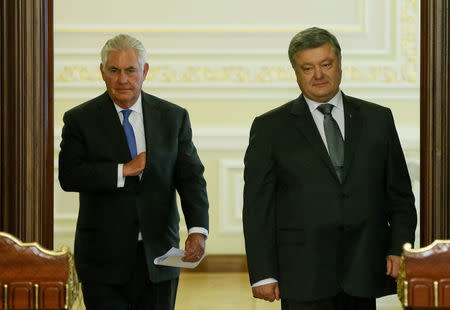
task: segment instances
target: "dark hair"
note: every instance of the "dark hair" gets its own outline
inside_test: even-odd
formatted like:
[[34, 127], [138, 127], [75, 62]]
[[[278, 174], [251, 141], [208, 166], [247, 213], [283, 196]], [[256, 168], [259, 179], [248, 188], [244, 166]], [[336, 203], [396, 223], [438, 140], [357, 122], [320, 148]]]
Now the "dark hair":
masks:
[[296, 34], [291, 40], [288, 51], [289, 59], [293, 67], [295, 64], [295, 56], [298, 51], [303, 50], [315, 48], [323, 45], [329, 43], [333, 49], [338, 59], [339, 63], [341, 63], [341, 50], [340, 46], [336, 37], [327, 30], [315, 27], [313, 27], [304, 30]]

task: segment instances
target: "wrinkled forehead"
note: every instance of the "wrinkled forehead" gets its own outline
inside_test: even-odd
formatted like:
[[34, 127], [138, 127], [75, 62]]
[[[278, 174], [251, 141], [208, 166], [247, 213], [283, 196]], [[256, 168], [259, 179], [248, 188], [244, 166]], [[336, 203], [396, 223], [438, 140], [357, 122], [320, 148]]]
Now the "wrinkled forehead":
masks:
[[128, 49], [121, 50], [115, 51], [109, 51], [106, 58], [106, 66], [109, 67], [113, 66], [118, 68], [139, 67], [139, 61], [138, 56], [136, 50], [130, 48]]
[[317, 47], [298, 50], [295, 54], [294, 57], [296, 64], [300, 64], [311, 63], [311, 64], [320, 63], [328, 60], [335, 61], [335, 60], [339, 61], [336, 52], [331, 45], [328, 43]]

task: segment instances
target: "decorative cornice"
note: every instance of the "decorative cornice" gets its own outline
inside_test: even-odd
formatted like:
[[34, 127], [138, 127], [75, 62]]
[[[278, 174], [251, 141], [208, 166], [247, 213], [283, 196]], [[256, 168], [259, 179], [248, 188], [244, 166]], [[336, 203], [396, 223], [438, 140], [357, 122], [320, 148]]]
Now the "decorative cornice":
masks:
[[[236, 85], [244, 85], [248, 86], [259, 85], [271, 86], [289, 83], [292, 87], [296, 88], [294, 72], [289, 64], [281, 65], [276, 64], [268, 65], [233, 65], [211, 64], [188, 64], [166, 65], [151, 64], [149, 73], [145, 81], [157, 84], [175, 84], [174, 87], [180, 84], [188, 85], [207, 84], [211, 86], [230, 83]], [[347, 83], [352, 83], [366, 86], [375, 84], [382, 85], [412, 84], [416, 85], [417, 79], [417, 70], [415, 71], [417, 64], [410, 60], [417, 56], [408, 56], [409, 61], [402, 63], [385, 62], [374, 65], [369, 64], [343, 65], [343, 80]], [[72, 65], [55, 65], [55, 82], [57, 86], [73, 85], [74, 83], [85, 86], [94, 82], [101, 85], [102, 79], [98, 64], [76, 64]]]
[[[191, 24], [167, 25], [135, 25], [131, 24], [99, 25], [94, 24], [90, 25], [70, 24], [55, 24], [55, 33], [144, 33], [294, 33], [312, 26], [313, 25], [297, 24], [275, 25], [257, 24], [251, 25], [237, 24], [233, 25], [227, 24], [222, 25], [200, 24], [195, 25]], [[365, 22], [361, 24], [323, 24], [322, 27], [328, 29], [335, 29], [335, 31], [345, 33], [362, 33], [366, 31], [365, 26]]]
[[[226, 24], [219, 24], [204, 23], [200, 20], [200, 24], [134, 24], [130, 23], [124, 24], [66, 24], [56, 23], [54, 27], [55, 33], [119, 33], [117, 32], [126, 33], [295, 33], [300, 30], [315, 26], [307, 24], [268, 24], [266, 20], [261, 23], [249, 23], [246, 19], [244, 23]], [[333, 29], [337, 32], [344, 33], [365, 33], [368, 28], [368, 22], [370, 13], [369, 0], [359, 1], [361, 10], [355, 13], [359, 18], [358, 23], [322, 24], [321, 26], [326, 29]], [[385, 7], [388, 1], [384, 0]]]
[[[281, 65], [281, 59], [285, 60], [285, 49], [273, 49], [265, 51], [234, 48], [229, 51], [219, 50], [166, 49], [159, 51], [155, 51], [156, 55], [177, 55], [176, 63], [154, 60], [150, 61], [151, 68], [146, 80], [158, 85], [171, 85], [178, 88], [180, 84], [192, 86], [200, 85], [217, 86], [227, 84], [252, 86], [259, 85], [274, 87], [288, 83], [291, 88], [296, 88], [294, 72], [286, 60]], [[377, 48], [369, 49], [356, 49], [349, 47], [343, 51], [344, 56], [364, 57], [369, 56], [374, 57], [383, 55], [382, 59], [374, 63], [372, 58], [361, 61], [343, 61], [343, 82], [363, 87], [371, 87], [375, 85], [394, 85], [398, 86], [411, 85], [418, 88], [418, 34], [419, 24], [417, 0], [399, 0], [394, 3], [398, 8], [390, 10], [390, 1], [384, 1], [386, 20], [385, 42], [381, 49]], [[84, 84], [101, 83], [102, 81], [97, 62], [75, 61], [77, 62], [58, 61], [58, 55], [70, 55], [72, 59], [77, 59], [76, 55], [88, 55], [97, 57], [98, 52], [90, 49], [81, 49], [69, 50], [56, 48], [55, 53], [55, 80], [57, 87]], [[295, 31], [289, 27], [272, 25], [259, 25], [253, 30], [231, 25], [217, 25], [209, 29], [207, 25], [195, 26], [144, 26], [134, 29], [127, 29], [137, 33], [156, 32], [254, 32], [295, 32], [308, 26], [294, 27]], [[84, 31], [91, 32], [106, 31], [103, 25], [98, 29], [94, 26], [65, 25], [55, 25], [56, 32], [75, 32]], [[322, 25], [323, 27], [333, 29], [338, 33], [345, 33], [345, 29], [339, 29], [339, 25]], [[391, 15], [398, 11], [396, 20], [395, 29], [390, 29]], [[359, 27], [361, 31], [368, 32], [367, 15]], [[190, 55], [199, 60], [205, 57], [213, 57], [214, 61], [192, 61]], [[268, 63], [264, 57], [259, 60], [258, 56], [269, 55], [277, 57]], [[113, 26], [109, 31], [124, 30], [128, 25]], [[255, 55], [255, 59], [249, 63], [244, 56]], [[368, 6], [366, 2], [364, 11], [368, 14]], [[233, 55], [231, 64], [227, 57]]]

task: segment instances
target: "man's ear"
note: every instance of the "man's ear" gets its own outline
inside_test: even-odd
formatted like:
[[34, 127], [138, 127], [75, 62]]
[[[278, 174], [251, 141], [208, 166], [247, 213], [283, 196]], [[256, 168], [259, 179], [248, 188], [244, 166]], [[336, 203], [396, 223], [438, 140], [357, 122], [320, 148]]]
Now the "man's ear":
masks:
[[103, 65], [101, 62], [99, 67], [100, 69], [100, 70], [103, 80], [105, 80], [104, 75]]
[[144, 79], [144, 81], [149, 70], [149, 65], [150, 64], [146, 63], [144, 65], [143, 75]]

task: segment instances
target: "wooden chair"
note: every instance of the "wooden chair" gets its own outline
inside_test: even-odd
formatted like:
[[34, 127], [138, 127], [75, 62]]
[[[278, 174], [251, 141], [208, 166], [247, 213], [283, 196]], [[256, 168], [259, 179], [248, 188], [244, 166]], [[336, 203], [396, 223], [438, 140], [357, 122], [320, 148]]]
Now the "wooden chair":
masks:
[[412, 309], [450, 309], [450, 240], [435, 240], [433, 243], [426, 247], [418, 249], [412, 249], [411, 244], [407, 243], [404, 245], [400, 269], [397, 284], [398, 296], [402, 304], [403, 308]]
[[23, 243], [8, 233], [0, 232], [0, 310], [17, 309], [77, 309], [80, 307], [79, 286], [77, 277], [74, 266], [73, 256], [66, 246], [59, 251], [52, 251], [42, 248], [38, 243]]

